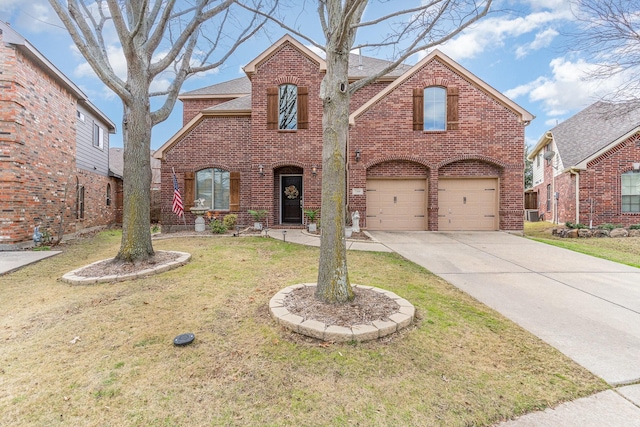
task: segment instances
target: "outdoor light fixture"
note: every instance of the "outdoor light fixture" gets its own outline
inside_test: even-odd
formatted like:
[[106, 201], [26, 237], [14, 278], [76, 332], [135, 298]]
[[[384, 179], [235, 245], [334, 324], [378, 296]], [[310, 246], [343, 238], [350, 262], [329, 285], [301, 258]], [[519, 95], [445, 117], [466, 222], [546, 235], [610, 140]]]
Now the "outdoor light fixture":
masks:
[[356, 149], [355, 154], [355, 158], [356, 162], [359, 162], [361, 159], [361, 151], [360, 149]]
[[287, 232], [286, 230], [282, 230], [283, 237], [283, 241], [286, 242], [286, 232]]
[[260, 176], [264, 176], [264, 167], [261, 163], [258, 168], [258, 172]]
[[312, 167], [311, 172], [313, 176], [316, 176], [317, 174], [317, 165], [313, 164], [315, 165], [312, 165]]

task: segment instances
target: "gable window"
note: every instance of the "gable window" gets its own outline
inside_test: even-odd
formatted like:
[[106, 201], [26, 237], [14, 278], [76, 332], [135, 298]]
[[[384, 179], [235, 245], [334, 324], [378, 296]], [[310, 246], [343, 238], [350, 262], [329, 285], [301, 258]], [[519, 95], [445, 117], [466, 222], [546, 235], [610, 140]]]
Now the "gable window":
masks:
[[628, 172], [621, 175], [622, 212], [631, 213], [640, 213], [640, 173]]
[[278, 87], [267, 88], [267, 128], [274, 130], [289, 130], [308, 129], [308, 89], [305, 87], [300, 87], [293, 84], [283, 84]]
[[210, 168], [198, 171], [195, 175], [196, 186], [195, 199], [204, 199], [204, 206], [213, 210], [229, 210], [230, 190], [230, 172], [216, 168]]
[[99, 125], [94, 123], [93, 140], [93, 145], [101, 149], [104, 147], [104, 131]]
[[106, 189], [106, 206], [111, 206], [111, 187], [109, 183], [108, 182]]
[[413, 130], [430, 131], [434, 131], [457, 130], [459, 125], [458, 110], [458, 88], [453, 87], [430, 86], [425, 88], [417, 88], [413, 90]]

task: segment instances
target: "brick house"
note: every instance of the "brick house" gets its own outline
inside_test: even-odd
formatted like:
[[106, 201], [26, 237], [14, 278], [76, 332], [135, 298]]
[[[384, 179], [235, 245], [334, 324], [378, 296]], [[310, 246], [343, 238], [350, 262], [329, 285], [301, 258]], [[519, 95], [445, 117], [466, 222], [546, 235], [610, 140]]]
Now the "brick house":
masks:
[[41, 226], [41, 230], [51, 230], [52, 235], [71, 234], [84, 229], [107, 225], [115, 222], [114, 198], [122, 182], [109, 174], [109, 134], [116, 132], [114, 123], [91, 103], [83, 92], [32, 45], [7, 24], [0, 21], [0, 249], [6, 250], [27, 247], [31, 244], [34, 227]]
[[627, 226], [640, 223], [640, 106], [596, 102], [545, 133], [527, 157], [533, 162], [533, 187], [531, 191], [537, 194], [539, 218], [557, 223], [573, 222], [593, 226], [610, 223]]
[[[523, 172], [524, 128], [534, 117], [439, 51], [434, 51], [414, 66], [405, 65], [357, 92], [351, 99], [350, 127], [347, 153], [348, 211], [359, 211], [363, 227], [372, 230], [496, 230], [522, 231], [523, 227]], [[162, 161], [162, 187], [163, 227], [178, 228], [181, 223], [171, 211], [173, 169], [176, 173], [187, 209], [199, 197], [213, 211], [238, 213], [242, 224], [251, 224], [247, 209], [269, 210], [269, 226], [300, 226], [306, 222], [302, 209], [320, 209], [322, 171], [322, 103], [319, 93], [326, 66], [324, 60], [290, 36], [285, 36], [243, 68], [247, 76], [182, 94], [184, 126], [155, 153]], [[351, 54], [349, 74], [351, 79], [373, 74], [387, 65], [385, 61]], [[187, 212], [187, 223], [193, 224], [193, 216]]]

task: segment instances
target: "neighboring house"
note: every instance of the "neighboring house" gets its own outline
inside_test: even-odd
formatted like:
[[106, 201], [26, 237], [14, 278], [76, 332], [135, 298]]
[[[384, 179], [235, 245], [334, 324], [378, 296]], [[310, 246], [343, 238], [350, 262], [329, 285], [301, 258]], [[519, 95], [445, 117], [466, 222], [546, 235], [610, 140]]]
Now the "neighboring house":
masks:
[[[523, 172], [524, 128], [534, 117], [439, 51], [433, 51], [414, 66], [405, 65], [359, 91], [351, 99], [349, 140], [346, 154], [348, 205], [349, 212], [359, 211], [362, 226], [372, 230], [500, 230], [521, 231], [523, 227]], [[184, 126], [154, 154], [162, 160], [163, 227], [179, 229], [182, 222], [171, 211], [173, 169], [176, 174], [186, 208], [187, 224], [193, 224], [194, 218], [187, 209], [201, 197], [212, 212], [239, 214], [239, 223], [250, 224], [248, 209], [267, 209], [269, 226], [299, 226], [306, 223], [302, 209], [320, 209], [322, 170], [322, 101], [318, 93], [327, 67], [323, 59], [290, 36], [285, 36], [243, 68], [247, 76], [182, 94], [180, 98], [184, 106]], [[349, 72], [352, 79], [375, 73], [389, 63], [373, 58], [351, 55]]]
[[[123, 193], [122, 184], [124, 165], [124, 149], [120, 147], [113, 147], [109, 149], [110, 175], [119, 179], [119, 185], [116, 197], [118, 201], [116, 205], [118, 208], [116, 222], [122, 224], [122, 209]], [[161, 188], [160, 183], [160, 160], [153, 158], [154, 150], [150, 151], [150, 160], [152, 172], [151, 193], [151, 204], [150, 209], [151, 223], [158, 223], [160, 220], [160, 192]]]
[[537, 193], [538, 215], [545, 220], [557, 223], [580, 223], [594, 227], [604, 223], [611, 223], [627, 226], [640, 223], [640, 106], [597, 102], [548, 131], [540, 139], [529, 155], [533, 163], [533, 193]]
[[30, 245], [35, 226], [41, 226], [41, 231], [50, 229], [53, 235], [68, 234], [84, 229], [107, 225], [115, 221], [113, 198], [116, 182], [109, 174], [109, 134], [116, 132], [114, 123], [92, 104], [83, 92], [32, 45], [7, 24], [0, 20], [0, 249], [14, 249]]

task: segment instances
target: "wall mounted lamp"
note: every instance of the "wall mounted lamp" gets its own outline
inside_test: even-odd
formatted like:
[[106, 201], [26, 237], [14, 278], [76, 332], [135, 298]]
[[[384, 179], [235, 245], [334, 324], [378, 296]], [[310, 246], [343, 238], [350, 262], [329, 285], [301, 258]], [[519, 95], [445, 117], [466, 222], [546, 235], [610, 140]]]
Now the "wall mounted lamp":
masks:
[[312, 165], [312, 167], [311, 172], [313, 176], [316, 176], [317, 174], [317, 165], [313, 164], [315, 165]]
[[361, 151], [360, 149], [356, 149], [355, 152], [355, 158], [356, 162], [359, 162], [361, 159]]
[[261, 163], [258, 167], [258, 172], [260, 176], [264, 176], [264, 167]]

